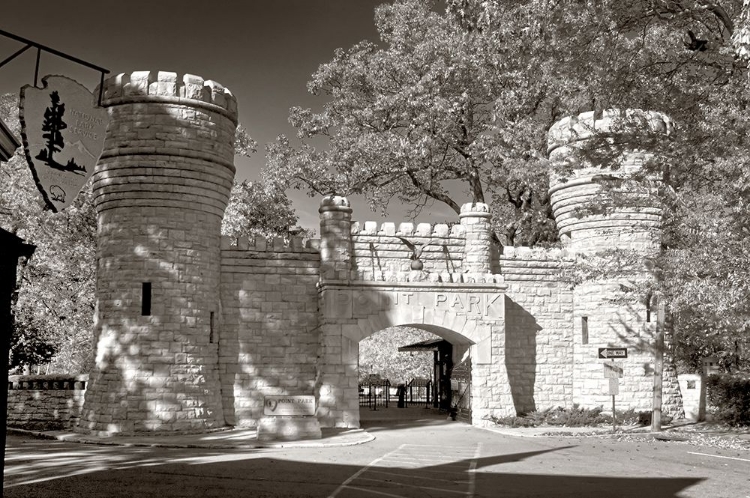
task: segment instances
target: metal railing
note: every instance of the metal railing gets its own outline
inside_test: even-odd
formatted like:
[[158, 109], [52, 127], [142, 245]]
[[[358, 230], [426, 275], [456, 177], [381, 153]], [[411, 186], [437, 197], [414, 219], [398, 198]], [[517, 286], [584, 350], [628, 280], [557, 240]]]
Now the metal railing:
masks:
[[433, 400], [432, 388], [433, 389], [432, 381], [428, 379], [415, 378], [406, 385], [406, 400], [407, 404], [423, 404], [428, 408]]
[[389, 406], [389, 402], [392, 397], [397, 401], [397, 395], [396, 388], [391, 388], [391, 383], [386, 379], [381, 381], [374, 381], [367, 384], [359, 384], [359, 407], [366, 406], [375, 410], [380, 406], [386, 408]]
[[403, 397], [404, 407], [410, 404], [415, 405], [424, 404], [427, 408], [433, 400], [434, 396], [432, 392], [433, 387], [431, 379], [414, 379], [405, 385], [393, 386], [389, 380], [375, 381], [365, 384], [359, 384], [359, 407], [365, 406], [375, 410], [379, 407], [388, 408], [391, 403], [398, 403], [400, 395], [400, 389], [404, 389]]

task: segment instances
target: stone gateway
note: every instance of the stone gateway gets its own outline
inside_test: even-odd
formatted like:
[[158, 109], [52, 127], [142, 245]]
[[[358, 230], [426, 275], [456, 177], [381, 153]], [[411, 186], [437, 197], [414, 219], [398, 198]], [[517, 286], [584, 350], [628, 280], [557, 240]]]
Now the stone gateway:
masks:
[[[652, 358], [642, 346], [654, 331], [645, 306], [613, 309], [609, 299], [619, 291], [619, 282], [603, 280], [574, 287], [560, 275], [578, 253], [593, 254], [604, 248], [626, 247], [647, 253], [657, 247], [660, 208], [644, 203], [606, 213], [574, 217], [574, 211], [594, 200], [600, 187], [593, 179], [595, 172], [581, 164], [572, 180], [551, 179], [552, 202], [565, 249], [494, 248], [490, 230], [491, 214], [486, 204], [464, 204], [457, 225], [355, 222], [347, 198], [330, 196], [320, 202], [320, 240], [228, 240], [219, 234], [234, 175], [233, 142], [238, 110], [234, 96], [219, 84], [196, 76], [162, 72], [137, 72], [115, 76], [104, 83], [103, 104], [110, 112], [105, 147], [93, 177], [98, 223], [97, 311], [95, 320], [96, 366], [90, 377], [78, 430], [106, 433], [197, 432], [224, 426], [258, 427], [267, 438], [320, 437], [320, 427], [358, 427], [358, 344], [363, 338], [388, 327], [406, 325], [429, 331], [452, 343], [453, 364], [471, 365], [471, 423], [482, 426], [495, 418], [555, 406], [608, 406], [608, 383], [596, 354], [600, 347], [631, 346], [629, 357], [618, 362], [624, 368], [618, 407], [651, 410]], [[551, 161], [565, 161], [587, 135], [577, 128], [588, 122], [598, 127], [615, 117], [582, 115], [578, 120], [558, 123], [550, 132]], [[664, 411], [674, 414], [682, 409], [674, 371], [667, 370]], [[413, 253], [404, 240], [421, 248], [421, 269], [413, 269]], [[642, 159], [633, 151], [623, 161], [634, 168]], [[648, 122], [668, 126], [666, 118], [650, 113]]]

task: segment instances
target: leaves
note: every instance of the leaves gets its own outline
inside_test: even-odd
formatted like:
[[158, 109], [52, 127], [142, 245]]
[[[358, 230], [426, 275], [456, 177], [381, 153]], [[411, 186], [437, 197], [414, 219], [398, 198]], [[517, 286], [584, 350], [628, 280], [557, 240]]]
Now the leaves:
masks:
[[[267, 175], [273, 183], [306, 190], [309, 194], [365, 195], [373, 209], [385, 210], [394, 198], [413, 206], [415, 214], [429, 202], [442, 202], [458, 214], [464, 201], [507, 203], [505, 187], [512, 184], [514, 189], [528, 187], [530, 202], [498, 211], [497, 227], [511, 240], [520, 232], [520, 225], [527, 225], [530, 240], [555, 240], [554, 230], [543, 229], [554, 224], [548, 215], [543, 155], [546, 129], [552, 122], [546, 92], [530, 83], [538, 75], [526, 58], [507, 57], [509, 53], [524, 54], [536, 43], [531, 38], [507, 38], [500, 32], [488, 31], [486, 35], [473, 36], [447, 14], [432, 11], [431, 2], [408, 0], [378, 7], [375, 20], [382, 44], [362, 42], [347, 50], [337, 50], [332, 61], [321, 65], [307, 86], [311, 93], [330, 97], [321, 112], [292, 107], [289, 121], [297, 130], [298, 147], [282, 137], [268, 149]], [[541, 125], [532, 127], [526, 123], [530, 115]], [[496, 24], [502, 12], [485, 21]], [[462, 184], [467, 192], [456, 191], [455, 182]]]
[[246, 181], [235, 182], [232, 189], [229, 202], [222, 223], [222, 235], [235, 238], [261, 236], [267, 238], [280, 237], [288, 239], [291, 235], [306, 236], [310, 235], [307, 231], [295, 226], [298, 219], [292, 207], [290, 200], [282, 190], [277, 189], [265, 182], [250, 182]]
[[409, 327], [394, 327], [380, 331], [361, 341], [359, 345], [359, 369], [360, 381], [365, 382], [371, 375], [378, 375], [383, 379], [389, 380], [393, 386], [402, 383], [407, 383], [414, 378], [425, 378], [430, 379], [432, 375], [433, 355], [431, 351], [410, 353], [398, 352], [398, 348], [404, 346], [429, 339], [437, 338], [437, 336], [429, 332]]

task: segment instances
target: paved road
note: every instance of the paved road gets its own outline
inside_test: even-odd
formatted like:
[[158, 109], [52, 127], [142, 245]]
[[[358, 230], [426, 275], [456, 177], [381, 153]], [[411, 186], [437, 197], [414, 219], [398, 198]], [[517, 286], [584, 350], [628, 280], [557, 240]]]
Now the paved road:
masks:
[[5, 497], [263, 497], [529, 497], [675, 497], [750, 498], [750, 453], [659, 442], [624, 442], [595, 438], [524, 438], [504, 436], [442, 419], [423, 422], [371, 424], [366, 429], [376, 436], [375, 441], [364, 445], [332, 448], [232, 450], [180, 449], [85, 445], [9, 436], [5, 473]]

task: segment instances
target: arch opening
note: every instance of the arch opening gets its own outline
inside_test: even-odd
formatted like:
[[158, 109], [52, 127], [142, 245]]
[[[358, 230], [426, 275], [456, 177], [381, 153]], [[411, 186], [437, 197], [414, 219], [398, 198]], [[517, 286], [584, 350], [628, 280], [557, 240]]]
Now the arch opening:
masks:
[[[473, 341], [452, 330], [437, 326], [411, 323], [407, 325], [392, 326], [369, 334], [358, 342], [358, 391], [360, 424], [364, 427], [371, 427], [386, 422], [409, 426], [416, 426], [434, 422], [434, 420], [459, 419], [465, 422], [471, 422], [471, 368], [470, 349]], [[458, 374], [454, 379], [454, 368]]]

